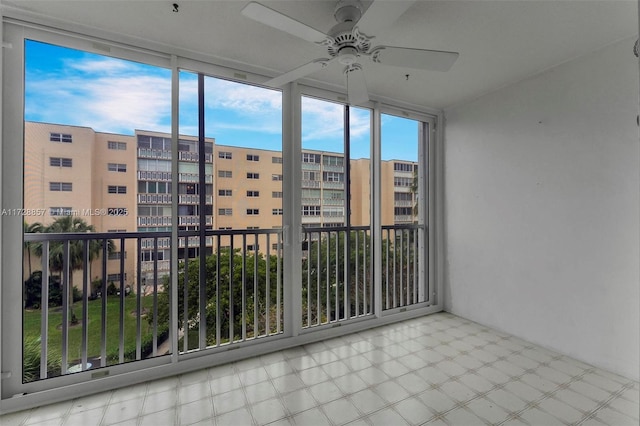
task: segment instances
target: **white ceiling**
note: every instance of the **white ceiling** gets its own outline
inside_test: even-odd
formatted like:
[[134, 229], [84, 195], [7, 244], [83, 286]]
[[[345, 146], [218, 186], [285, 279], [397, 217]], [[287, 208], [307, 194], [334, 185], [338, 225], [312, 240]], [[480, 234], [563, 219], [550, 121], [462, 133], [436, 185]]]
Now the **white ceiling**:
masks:
[[[513, 0], [509, 1], [422, 1], [418, 0], [391, 26], [375, 35], [373, 46], [378, 44], [459, 52], [460, 57], [449, 72], [416, 71], [368, 63], [364, 65], [368, 88], [371, 94], [427, 107], [444, 108], [464, 102], [536, 74], [571, 59], [593, 51], [619, 40], [629, 38], [629, 55], [638, 32], [638, 7], [635, 1], [604, 0], [540, 1]], [[101, 0], [82, 1], [2, 0], [8, 13], [17, 9], [62, 22], [80, 23], [86, 27], [161, 43], [170, 49], [188, 50], [259, 67], [274, 76], [320, 57], [328, 57], [324, 48], [246, 18], [240, 12], [248, 1], [232, 0], [107, 1]], [[313, 0], [259, 0], [263, 4], [324, 32], [328, 31], [335, 23], [333, 16], [335, 1]], [[342, 65], [336, 63], [312, 75], [310, 79], [343, 87]], [[172, 12], [174, 2], [179, 4], [179, 13]]]

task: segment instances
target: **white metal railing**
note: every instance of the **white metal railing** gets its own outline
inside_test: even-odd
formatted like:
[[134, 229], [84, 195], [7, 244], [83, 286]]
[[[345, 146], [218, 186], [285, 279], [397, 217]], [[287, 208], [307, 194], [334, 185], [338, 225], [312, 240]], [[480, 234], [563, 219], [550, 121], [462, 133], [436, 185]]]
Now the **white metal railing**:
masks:
[[[34, 337], [35, 357], [25, 356], [24, 361], [24, 383], [158, 356], [165, 354], [163, 342], [169, 342], [171, 266], [170, 260], [159, 259], [162, 248], [171, 237], [170, 232], [123, 232], [119, 233], [24, 233], [25, 242], [37, 258], [40, 273], [32, 273], [24, 286], [29, 294], [25, 299], [24, 346], [33, 349], [30, 338]], [[178, 301], [180, 348], [172, 348], [169, 343], [168, 351], [190, 352], [279, 334], [283, 333], [282, 231], [278, 229], [244, 230], [207, 231], [203, 236], [197, 231], [179, 231]], [[115, 250], [131, 253], [117, 262], [108, 262], [109, 253]], [[199, 245], [203, 238], [207, 247], [206, 251]], [[144, 253], [154, 260], [143, 260]]]
[[305, 227], [303, 249], [302, 280], [302, 328], [310, 328], [373, 314], [374, 289], [372, 279], [371, 233], [369, 227], [351, 227], [315, 228]]
[[382, 267], [382, 303], [385, 310], [408, 306], [426, 301], [428, 297], [425, 288], [421, 283], [419, 271], [421, 261], [419, 243], [421, 236], [426, 239], [425, 228], [420, 225], [395, 225], [382, 227], [382, 245], [381, 249]]

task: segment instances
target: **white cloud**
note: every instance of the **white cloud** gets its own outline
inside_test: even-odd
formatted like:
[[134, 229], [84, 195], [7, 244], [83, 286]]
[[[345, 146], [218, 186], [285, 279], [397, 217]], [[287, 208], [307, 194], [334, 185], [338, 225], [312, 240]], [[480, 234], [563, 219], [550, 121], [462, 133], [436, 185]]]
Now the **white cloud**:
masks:
[[170, 98], [170, 82], [169, 72], [114, 59], [69, 61], [65, 74], [36, 71], [27, 73], [27, 119], [85, 126], [104, 132], [132, 133], [134, 129], [143, 129], [169, 131], [171, 105]]
[[[329, 139], [342, 141], [344, 137], [344, 105], [306, 97], [302, 101], [302, 110], [303, 118], [302, 131], [303, 133], [302, 137], [303, 141], [320, 141]], [[351, 108], [350, 121], [351, 138], [355, 140], [369, 135], [370, 129], [370, 113], [366, 110]]]

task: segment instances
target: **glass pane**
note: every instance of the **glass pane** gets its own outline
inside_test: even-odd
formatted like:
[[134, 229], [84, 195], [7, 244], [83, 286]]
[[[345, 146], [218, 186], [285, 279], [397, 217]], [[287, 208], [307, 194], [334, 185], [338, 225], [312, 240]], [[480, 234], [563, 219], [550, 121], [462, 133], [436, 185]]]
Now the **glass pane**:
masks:
[[[183, 71], [180, 76], [181, 93], [180, 118], [181, 143], [186, 151], [189, 139], [198, 142], [199, 122], [198, 89], [203, 91], [205, 158], [205, 204], [206, 226], [203, 235], [198, 222], [181, 226], [179, 287], [180, 351], [190, 351], [282, 332], [281, 239], [282, 217], [282, 92], [202, 75], [200, 88], [197, 74]], [[199, 219], [198, 198], [203, 183], [195, 156], [193, 162], [180, 161], [179, 213]], [[201, 269], [201, 239], [204, 234], [206, 247], [202, 257], [207, 265]], [[187, 180], [192, 174], [193, 182]]]
[[426, 194], [421, 175], [426, 172], [426, 167], [421, 158], [420, 143], [426, 148], [427, 140], [421, 141], [425, 134], [420, 132], [421, 122], [405, 118], [383, 114], [381, 118], [381, 189], [382, 193], [381, 214], [383, 228], [381, 253], [383, 274], [383, 308], [388, 309], [400, 307], [424, 301], [426, 296], [426, 276], [420, 272], [425, 258], [423, 251], [426, 232], [424, 225], [426, 212], [419, 213], [421, 197]]
[[[147, 152], [137, 149], [139, 138], [147, 133], [135, 129], [150, 129], [156, 132], [167, 132], [170, 127], [170, 70], [34, 41], [25, 43], [25, 79], [24, 200], [25, 213], [24, 288], [24, 381], [31, 381], [167, 353], [168, 317], [159, 315], [158, 308], [168, 270], [168, 245], [160, 238], [154, 249], [139, 252], [139, 240], [125, 232], [168, 230], [171, 225], [167, 220], [151, 225], [146, 220], [162, 218], [170, 201], [165, 199], [142, 203], [142, 197], [167, 197], [146, 186], [142, 170], [170, 170], [166, 164], [171, 156], [170, 145], [154, 151], [149, 139], [145, 140]], [[139, 269], [138, 258], [144, 255], [158, 260]], [[70, 232], [86, 234], [72, 239], [63, 235]]]

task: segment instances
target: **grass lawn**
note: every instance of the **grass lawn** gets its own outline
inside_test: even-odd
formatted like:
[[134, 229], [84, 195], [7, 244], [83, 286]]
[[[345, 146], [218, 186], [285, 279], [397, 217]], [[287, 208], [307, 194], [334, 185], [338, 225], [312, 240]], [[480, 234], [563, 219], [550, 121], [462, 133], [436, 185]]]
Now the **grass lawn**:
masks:
[[[88, 341], [87, 350], [88, 358], [96, 358], [100, 356], [101, 348], [101, 335], [102, 299], [97, 299], [88, 302]], [[107, 354], [119, 354], [120, 296], [108, 296], [106, 311], [106, 344]], [[78, 363], [82, 355], [82, 301], [73, 304], [73, 310], [80, 323], [70, 327], [68, 333], [68, 359], [70, 364]], [[60, 354], [62, 347], [62, 307], [53, 307], [49, 308], [48, 341], [49, 352], [53, 354]], [[136, 296], [132, 294], [125, 298], [124, 321], [124, 347], [135, 347], [136, 341]], [[25, 310], [24, 315], [24, 339], [40, 337], [41, 310]], [[143, 309], [151, 310], [153, 305], [153, 296], [141, 297], [141, 304]], [[153, 331], [143, 315], [141, 325], [141, 332], [143, 337]]]

